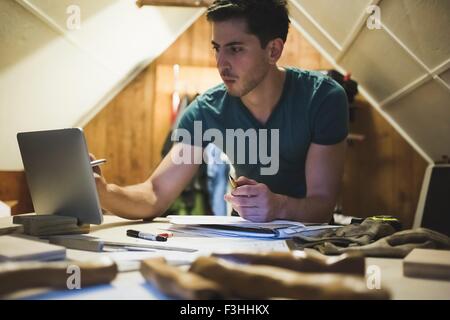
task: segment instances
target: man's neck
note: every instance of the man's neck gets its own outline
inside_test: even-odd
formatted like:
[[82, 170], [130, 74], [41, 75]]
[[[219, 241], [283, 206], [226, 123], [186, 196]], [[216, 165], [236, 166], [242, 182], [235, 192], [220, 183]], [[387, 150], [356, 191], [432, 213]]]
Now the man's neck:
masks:
[[249, 110], [257, 120], [264, 124], [266, 123], [281, 97], [283, 91], [286, 74], [286, 70], [275, 66], [270, 69], [263, 81], [254, 89], [249, 93], [241, 98], [242, 102]]

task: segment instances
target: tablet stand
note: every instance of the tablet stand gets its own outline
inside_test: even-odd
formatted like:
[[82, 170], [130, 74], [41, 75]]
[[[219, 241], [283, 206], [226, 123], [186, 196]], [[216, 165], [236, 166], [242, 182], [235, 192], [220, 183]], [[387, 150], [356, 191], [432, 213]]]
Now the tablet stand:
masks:
[[90, 232], [90, 224], [79, 224], [78, 219], [74, 217], [55, 215], [18, 215], [13, 217], [13, 223], [23, 225], [23, 233], [28, 235], [37, 236], [63, 235], [70, 234], [85, 234]]

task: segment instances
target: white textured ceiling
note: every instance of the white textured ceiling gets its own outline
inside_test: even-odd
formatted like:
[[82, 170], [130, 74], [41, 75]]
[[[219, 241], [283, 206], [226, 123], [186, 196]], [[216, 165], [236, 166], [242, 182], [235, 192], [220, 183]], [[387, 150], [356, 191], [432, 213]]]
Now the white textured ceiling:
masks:
[[[195, 8], [155, 7], [138, 8], [132, 0], [0, 0], [0, 170], [21, 170], [22, 165], [16, 139], [16, 132], [67, 127], [82, 126], [92, 117], [151, 61], [161, 53], [202, 14], [203, 10]], [[67, 12], [67, 8], [74, 5], [80, 9], [80, 29], [72, 29], [67, 26], [68, 17], [74, 12]]]
[[[374, 106], [427, 161], [432, 162], [441, 159], [442, 155], [450, 155], [450, 1], [444, 0], [290, 0], [290, 11], [294, 26], [299, 29], [334, 66], [342, 72], [350, 72], [352, 76], [360, 85], [361, 91]], [[366, 23], [372, 11], [366, 9], [371, 5], [375, 5], [379, 8], [381, 29], [369, 29]]]

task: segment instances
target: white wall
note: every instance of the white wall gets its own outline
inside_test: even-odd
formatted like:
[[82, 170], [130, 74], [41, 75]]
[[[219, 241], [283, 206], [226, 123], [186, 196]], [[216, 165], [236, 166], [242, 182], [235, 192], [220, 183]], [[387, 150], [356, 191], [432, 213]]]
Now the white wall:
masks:
[[[202, 9], [154, 7], [137, 8], [133, 0], [0, 0], [0, 170], [22, 170], [22, 165], [16, 139], [16, 132], [67, 127], [82, 126], [91, 118], [129, 81], [152, 60], [160, 54], [203, 13]], [[80, 7], [80, 30], [68, 30], [66, 23], [69, 15], [66, 11], [67, 7], [72, 4]]]
[[[298, 28], [333, 65], [342, 72], [351, 72], [353, 77], [360, 85], [361, 91], [368, 100], [405, 139], [430, 163], [441, 159], [441, 155], [450, 155], [450, 1], [444, 0], [290, 0], [290, 12], [294, 27]], [[366, 9], [371, 5], [377, 6], [380, 19], [380, 28], [371, 29], [366, 26], [371, 11]]]

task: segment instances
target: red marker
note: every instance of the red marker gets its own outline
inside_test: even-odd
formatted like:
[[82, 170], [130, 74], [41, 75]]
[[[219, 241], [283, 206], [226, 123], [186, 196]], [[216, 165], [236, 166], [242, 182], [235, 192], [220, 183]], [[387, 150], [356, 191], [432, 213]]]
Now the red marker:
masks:
[[167, 232], [165, 233], [159, 233], [158, 236], [165, 237], [165, 238], [169, 238], [173, 236], [173, 233]]

